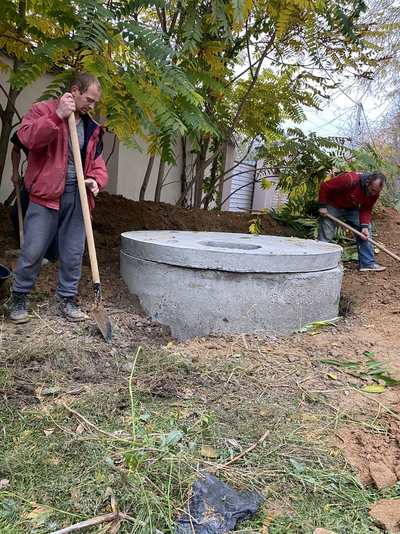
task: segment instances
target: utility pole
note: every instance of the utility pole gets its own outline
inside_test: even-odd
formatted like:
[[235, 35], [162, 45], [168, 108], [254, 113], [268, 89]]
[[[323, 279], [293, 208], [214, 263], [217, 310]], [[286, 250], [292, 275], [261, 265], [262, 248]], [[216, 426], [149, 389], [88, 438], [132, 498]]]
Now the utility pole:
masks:
[[362, 102], [358, 102], [356, 105], [356, 112], [355, 123], [353, 131], [352, 142], [353, 148], [357, 148], [360, 145], [362, 136], [362, 124], [361, 120], [362, 114]]

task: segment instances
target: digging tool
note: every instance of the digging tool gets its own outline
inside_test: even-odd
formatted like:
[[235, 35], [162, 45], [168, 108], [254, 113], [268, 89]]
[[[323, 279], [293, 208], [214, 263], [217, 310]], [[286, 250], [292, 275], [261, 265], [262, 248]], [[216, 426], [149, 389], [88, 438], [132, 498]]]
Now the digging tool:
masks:
[[[364, 234], [363, 234], [346, 223], [342, 221], [334, 216], [326, 212], [325, 216], [333, 221], [338, 225], [350, 231], [361, 238], [365, 238]], [[377, 242], [370, 238], [366, 239], [373, 245], [380, 250], [384, 252], [396, 260], [400, 262], [400, 257], [395, 254], [389, 250], [383, 245]]]
[[24, 239], [23, 218], [20, 190], [19, 184], [15, 184], [15, 190], [17, 209], [18, 220], [19, 236], [19, 241], [20, 247], [22, 250]]
[[86, 188], [83, 171], [78, 137], [74, 112], [68, 117], [68, 123], [71, 139], [72, 149], [74, 160], [80, 197], [84, 222], [86, 237], [88, 248], [94, 288], [95, 303], [91, 312], [96, 323], [101, 333], [106, 341], [110, 341], [112, 336], [112, 327], [111, 322], [106, 314], [102, 304], [102, 300], [100, 279], [92, 226]]

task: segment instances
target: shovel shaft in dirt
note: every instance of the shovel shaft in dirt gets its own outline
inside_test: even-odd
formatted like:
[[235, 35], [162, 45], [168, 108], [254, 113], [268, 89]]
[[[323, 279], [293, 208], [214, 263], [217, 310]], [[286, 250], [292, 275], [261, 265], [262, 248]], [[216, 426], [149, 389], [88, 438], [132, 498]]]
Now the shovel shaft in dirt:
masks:
[[83, 216], [85, 230], [90, 262], [95, 295], [95, 305], [92, 311], [93, 316], [103, 336], [107, 341], [111, 341], [112, 331], [111, 322], [105, 313], [101, 301], [101, 291], [100, 278], [92, 225], [87, 195], [80, 150], [75, 118], [74, 112], [68, 117], [68, 122], [77, 179]]
[[[326, 212], [325, 216], [333, 221], [338, 225], [350, 231], [361, 238], [365, 239], [365, 235], [355, 229], [351, 226], [332, 215]], [[373, 245], [380, 250], [384, 252], [394, 259], [400, 262], [400, 257], [395, 254], [388, 249], [383, 245], [377, 242], [370, 238], [366, 239]]]

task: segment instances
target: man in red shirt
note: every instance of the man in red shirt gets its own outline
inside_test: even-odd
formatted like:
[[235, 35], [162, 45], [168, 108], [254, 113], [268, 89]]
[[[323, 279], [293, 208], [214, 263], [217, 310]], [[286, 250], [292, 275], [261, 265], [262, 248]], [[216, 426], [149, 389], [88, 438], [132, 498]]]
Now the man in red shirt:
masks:
[[106, 186], [108, 179], [105, 163], [101, 155], [102, 149], [102, 129], [87, 113], [95, 107], [101, 97], [101, 88], [98, 80], [92, 75], [85, 73], [77, 73], [70, 84], [69, 91], [56, 100], [50, 100], [34, 104], [24, 118], [17, 134], [20, 141], [29, 152], [24, 182], [29, 195], [29, 205], [24, 222], [24, 244], [14, 272], [14, 279], [10, 319], [15, 323], [23, 323], [29, 320], [27, 309], [27, 298], [34, 286], [44, 256], [51, 242], [57, 235], [59, 246], [59, 276], [57, 294], [62, 314], [70, 321], [83, 321], [86, 317], [77, 304], [76, 299], [81, 272], [82, 257], [85, 245], [85, 232], [67, 120], [72, 112], [75, 117], [90, 208], [94, 208], [94, 198], [100, 190]]
[[336, 223], [324, 216], [329, 213], [342, 220], [361, 232], [364, 237], [357, 237], [357, 245], [360, 271], [385, 271], [385, 267], [375, 263], [373, 246], [368, 240], [371, 231], [370, 227], [372, 216], [372, 209], [384, 186], [386, 178], [383, 174], [376, 172], [364, 174], [353, 172], [344, 172], [321, 184], [319, 194], [319, 212], [321, 216], [318, 240], [328, 242], [333, 242], [336, 231]]

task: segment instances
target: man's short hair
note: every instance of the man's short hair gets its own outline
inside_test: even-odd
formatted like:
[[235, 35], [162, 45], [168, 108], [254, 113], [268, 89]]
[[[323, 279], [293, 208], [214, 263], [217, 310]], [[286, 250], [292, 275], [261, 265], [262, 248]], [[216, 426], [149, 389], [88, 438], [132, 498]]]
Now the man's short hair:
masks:
[[99, 80], [93, 75], [89, 73], [83, 72], [75, 72], [71, 79], [69, 86], [70, 90], [73, 86], [77, 86], [80, 92], [83, 93], [92, 85], [96, 85], [101, 90], [101, 86]]
[[368, 184], [369, 184], [377, 180], [379, 181], [383, 188], [384, 184], [385, 186], [386, 180], [387, 180], [385, 175], [383, 173], [376, 171], [374, 171], [370, 173], [367, 173], [367, 177], [366, 180]]

